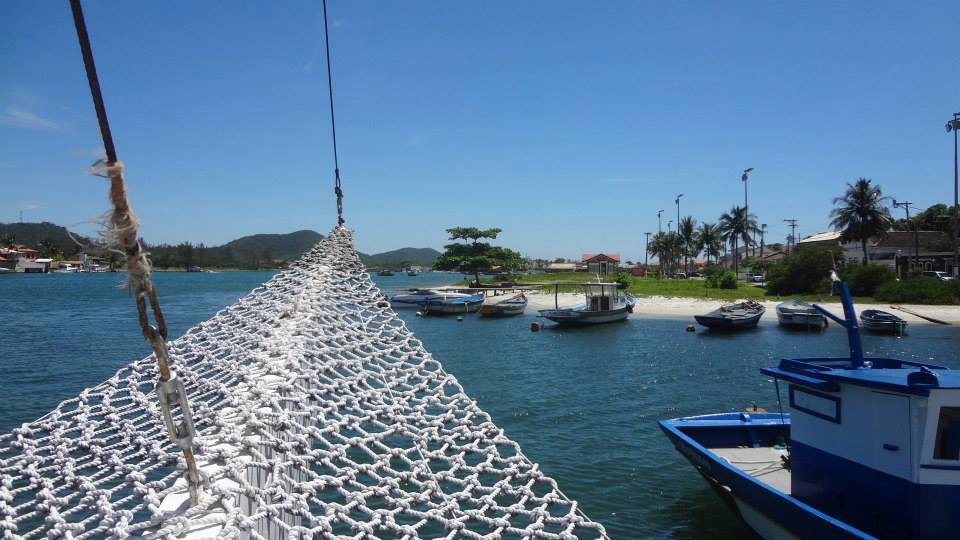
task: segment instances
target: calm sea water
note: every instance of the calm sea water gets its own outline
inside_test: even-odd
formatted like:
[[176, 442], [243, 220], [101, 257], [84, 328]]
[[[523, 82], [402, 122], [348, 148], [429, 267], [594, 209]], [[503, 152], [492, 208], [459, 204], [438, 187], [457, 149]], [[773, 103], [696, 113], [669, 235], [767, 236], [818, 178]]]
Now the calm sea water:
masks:
[[[744, 538], [747, 534], [695, 471], [675, 453], [655, 424], [658, 419], [711, 412], [739, 410], [754, 403], [775, 411], [776, 399], [772, 383], [757, 370], [790, 356], [843, 355], [846, 335], [835, 325], [823, 333], [785, 332], [769, 322], [754, 331], [731, 335], [684, 332], [688, 320], [638, 319], [593, 328], [529, 332], [533, 314], [506, 319], [416, 317], [411, 311], [402, 314], [412, 329], [469, 393], [545, 472], [556, 478], [567, 495], [578, 499], [588, 515], [604, 523], [613, 538]], [[149, 352], [137, 328], [131, 296], [117, 286], [123, 274], [0, 276], [0, 432], [40, 416], [61, 401], [112, 375], [117, 368]], [[240, 297], [270, 277], [270, 273], [158, 273], [155, 278], [173, 337]], [[864, 336], [868, 354], [931, 361], [959, 369], [960, 328], [915, 325], [906, 338]], [[457, 281], [460, 275], [428, 274], [375, 278], [387, 292]]]

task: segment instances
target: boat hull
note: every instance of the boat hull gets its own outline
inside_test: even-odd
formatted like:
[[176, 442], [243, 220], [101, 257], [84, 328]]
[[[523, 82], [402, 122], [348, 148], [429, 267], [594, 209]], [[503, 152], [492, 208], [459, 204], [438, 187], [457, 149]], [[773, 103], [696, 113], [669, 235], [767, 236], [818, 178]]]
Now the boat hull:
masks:
[[568, 310], [542, 310], [539, 312], [540, 316], [562, 325], [585, 325], [609, 323], [624, 320], [630, 315], [627, 306], [613, 310], [604, 311]]
[[778, 322], [781, 326], [797, 328], [814, 329], [821, 329], [826, 327], [826, 320], [824, 316], [819, 314], [793, 313], [785, 313], [778, 311], [777, 314]]
[[710, 329], [725, 330], [745, 329], [757, 327], [759, 321], [763, 314], [762, 312], [748, 318], [738, 319], [733, 319], [722, 317], [718, 317], [706, 315], [696, 315], [695, 320], [701, 325]]
[[661, 421], [659, 425], [672, 444], [698, 471], [741, 520], [762, 538], [772, 539], [816, 538], [861, 539], [873, 537], [802, 502], [786, 493], [776, 490], [742, 471], [710, 450], [712, 446], [748, 446], [761, 443], [771, 437], [789, 438], [789, 416], [772, 413], [727, 413]]
[[478, 311], [482, 317], [503, 317], [523, 314], [525, 312], [526, 304], [513, 304], [509, 305], [495, 304], [491, 305], [487, 304], [480, 307]]
[[860, 327], [865, 330], [873, 332], [882, 333], [901, 334], [905, 332], [908, 322], [892, 314], [875, 310], [865, 310], [861, 313], [860, 320]]
[[429, 300], [424, 304], [424, 308], [427, 313], [434, 314], [457, 314], [472, 313], [478, 311], [483, 303], [483, 299], [482, 295], [477, 295], [472, 297], [464, 298], [435, 300], [433, 299]]

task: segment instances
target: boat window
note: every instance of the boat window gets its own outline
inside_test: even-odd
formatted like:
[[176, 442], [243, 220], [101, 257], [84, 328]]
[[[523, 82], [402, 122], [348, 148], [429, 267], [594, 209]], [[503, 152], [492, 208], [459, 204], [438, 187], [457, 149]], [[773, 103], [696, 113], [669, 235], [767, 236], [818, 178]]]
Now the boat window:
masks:
[[936, 440], [933, 459], [960, 460], [960, 407], [941, 407], [936, 436]]

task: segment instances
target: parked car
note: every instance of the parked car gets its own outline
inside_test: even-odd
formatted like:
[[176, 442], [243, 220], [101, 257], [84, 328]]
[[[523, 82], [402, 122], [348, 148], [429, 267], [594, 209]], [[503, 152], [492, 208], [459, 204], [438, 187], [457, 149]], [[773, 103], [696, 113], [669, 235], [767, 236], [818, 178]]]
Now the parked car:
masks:
[[757, 273], [753, 274], [747, 274], [746, 279], [748, 282], [755, 283], [762, 283], [766, 280], [764, 274]]
[[678, 272], [673, 275], [674, 280], [675, 279], [687, 279], [688, 277], [686, 273], [682, 272]]
[[938, 280], [939, 281], [948, 281], [954, 279], [946, 273], [942, 271], [924, 271], [921, 273], [921, 277]]

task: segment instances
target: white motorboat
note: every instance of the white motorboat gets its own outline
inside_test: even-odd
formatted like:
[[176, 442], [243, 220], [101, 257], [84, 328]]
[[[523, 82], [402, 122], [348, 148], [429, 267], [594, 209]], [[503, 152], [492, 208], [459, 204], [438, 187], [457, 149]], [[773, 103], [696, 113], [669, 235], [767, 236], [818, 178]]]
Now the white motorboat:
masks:
[[786, 327], [799, 327], [809, 329], [821, 329], [827, 327], [827, 318], [812, 305], [804, 301], [798, 299], [794, 299], [781, 303], [776, 306], [776, 312], [779, 324]]
[[461, 298], [470, 296], [464, 293], [448, 292], [440, 292], [430, 289], [413, 289], [407, 294], [398, 294], [390, 298], [390, 304], [394, 309], [419, 308], [424, 307], [428, 300], [442, 300], [446, 298]]

